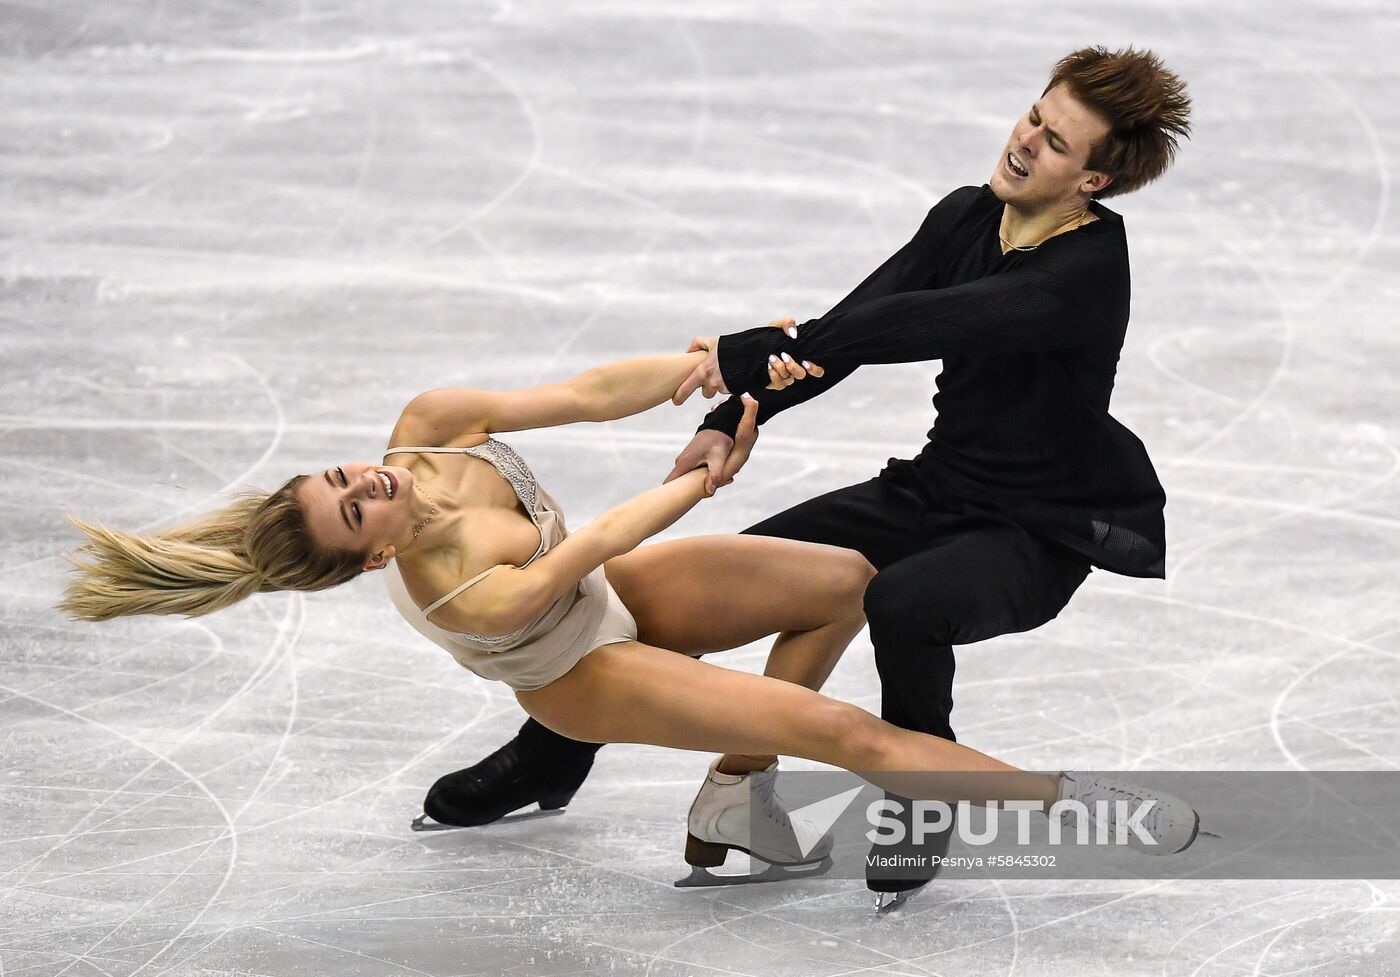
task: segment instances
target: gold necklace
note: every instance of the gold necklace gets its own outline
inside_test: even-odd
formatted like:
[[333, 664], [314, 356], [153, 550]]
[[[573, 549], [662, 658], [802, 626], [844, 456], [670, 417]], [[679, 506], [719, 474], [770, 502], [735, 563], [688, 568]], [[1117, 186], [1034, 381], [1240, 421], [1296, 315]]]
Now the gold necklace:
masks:
[[1006, 237], [999, 232], [999, 239], [1001, 243], [1008, 250], [1023, 252], [1033, 251], [1046, 241], [1061, 233], [1065, 233], [1071, 230], [1077, 229], [1087, 222], [1090, 215], [1090, 211], [1086, 208], [1073, 226], [1063, 227], [1050, 234], [1035, 245], [1025, 246], [1013, 246]]
[[412, 530], [412, 538], [416, 540], [425, 527], [439, 514], [440, 510], [438, 503], [433, 497], [424, 491], [415, 484], [414, 489], [430, 503], [430, 509], [428, 515], [414, 526]]

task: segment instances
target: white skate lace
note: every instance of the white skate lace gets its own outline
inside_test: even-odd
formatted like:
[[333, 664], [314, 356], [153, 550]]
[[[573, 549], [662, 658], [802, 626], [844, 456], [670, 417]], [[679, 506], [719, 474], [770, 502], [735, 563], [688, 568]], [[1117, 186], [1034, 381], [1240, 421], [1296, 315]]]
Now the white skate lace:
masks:
[[[1130, 786], [1092, 779], [1086, 783], [1076, 780], [1076, 785], [1083, 784], [1082, 788], [1074, 791], [1073, 798], [1084, 803], [1090, 814], [1090, 822], [1095, 821], [1096, 801], [1103, 800], [1108, 802], [1108, 824], [1116, 825], [1118, 812], [1117, 801], [1127, 802], [1130, 814], [1140, 805], [1150, 801], [1156, 801], [1139, 822], [1154, 838], [1158, 836], [1158, 815], [1164, 808], [1159, 798]], [[1072, 809], [1063, 810], [1063, 820], [1072, 827], [1076, 826], [1076, 812]]]
[[765, 817], [778, 824], [786, 830], [791, 830], [791, 825], [788, 816], [775, 792], [776, 776], [771, 773], [755, 773], [753, 777], [753, 788]]

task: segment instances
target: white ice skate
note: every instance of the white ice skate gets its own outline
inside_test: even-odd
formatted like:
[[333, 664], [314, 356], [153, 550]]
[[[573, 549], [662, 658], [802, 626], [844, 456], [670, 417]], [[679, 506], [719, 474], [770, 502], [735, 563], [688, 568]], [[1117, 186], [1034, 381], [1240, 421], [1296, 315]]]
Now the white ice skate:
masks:
[[[1089, 824], [1099, 826], [1111, 836], [1124, 835], [1128, 846], [1139, 852], [1155, 855], [1175, 854], [1189, 847], [1199, 834], [1199, 815], [1187, 802], [1171, 794], [1085, 773], [1065, 772], [1062, 776], [1056, 803], [1078, 800], [1087, 809]], [[1071, 807], [1062, 811], [1060, 817], [1064, 829], [1078, 828], [1078, 809]], [[1145, 813], [1139, 813], [1142, 806], [1151, 804]], [[1070, 842], [1074, 838], [1067, 833], [1061, 836]]]
[[[718, 758], [711, 765], [706, 778], [689, 811], [685, 859], [692, 868], [690, 876], [675, 883], [678, 887], [746, 884], [820, 875], [830, 868], [831, 841], [819, 827], [806, 818], [790, 818], [775, 790], [777, 761], [764, 770], [747, 775], [731, 775], [718, 772]], [[708, 870], [723, 865], [729, 850], [739, 850], [769, 865], [761, 874], [717, 875]], [[760, 816], [769, 822], [759, 843], [751, 841], [750, 816]]]

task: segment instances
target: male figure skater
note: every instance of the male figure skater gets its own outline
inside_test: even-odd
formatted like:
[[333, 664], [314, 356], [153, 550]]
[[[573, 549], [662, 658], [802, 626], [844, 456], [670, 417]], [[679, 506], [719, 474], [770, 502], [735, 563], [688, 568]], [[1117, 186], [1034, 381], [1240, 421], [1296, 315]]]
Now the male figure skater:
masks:
[[[692, 392], [750, 394], [759, 400], [758, 423], [830, 389], [861, 365], [942, 359], [928, 443], [913, 460], [892, 460], [876, 477], [797, 505], [744, 531], [848, 547], [861, 551], [877, 571], [866, 592], [865, 608], [882, 688], [882, 718], [900, 726], [951, 738], [953, 646], [1034, 628], [1056, 616], [1093, 566], [1138, 577], [1164, 576], [1164, 493], [1141, 441], [1107, 413], [1129, 313], [1129, 266], [1123, 220], [1097, 201], [1137, 189], [1165, 173], [1190, 125], [1186, 86], [1150, 52], [1090, 47], [1058, 61], [1041, 96], [1017, 122], [987, 185], [956, 189], [931, 209], [914, 238], [824, 316], [782, 329], [764, 327], [695, 342], [712, 354], [675, 394], [678, 404]], [[438, 780], [424, 806], [437, 821], [483, 824], [530, 802], [574, 791], [586, 776], [598, 746], [569, 741], [530, 720], [510, 743], [475, 766]], [[742, 408], [737, 395], [711, 411], [667, 479], [707, 462], [718, 486], [734, 477], [727, 461]], [[746, 770], [711, 771], [696, 806], [718, 791], [745, 803], [733, 786]], [[906, 893], [929, 880], [869, 878], [876, 892]]]

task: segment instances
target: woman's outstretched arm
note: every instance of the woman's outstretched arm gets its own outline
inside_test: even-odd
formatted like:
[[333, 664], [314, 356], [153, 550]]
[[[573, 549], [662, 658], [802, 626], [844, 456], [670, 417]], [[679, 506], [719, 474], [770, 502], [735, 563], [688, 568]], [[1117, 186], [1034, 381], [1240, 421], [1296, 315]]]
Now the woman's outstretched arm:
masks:
[[433, 389], [417, 396], [406, 407], [397, 424], [390, 445], [443, 445], [473, 434], [533, 429], [584, 421], [601, 422], [639, 413], [670, 399], [681, 382], [706, 357], [704, 350], [690, 353], [636, 358], [601, 365], [561, 383], [512, 391], [492, 391], [466, 387]]
[[[431, 622], [448, 630], [487, 635], [506, 635], [537, 619], [555, 600], [572, 590], [584, 576], [614, 557], [628, 552], [671, 525], [707, 495], [705, 470], [698, 468], [674, 480], [645, 491], [601, 514], [526, 567], [503, 566], [432, 613]], [[745, 411], [736, 435], [734, 451], [745, 459], [756, 438], [757, 401], [745, 398]], [[443, 581], [437, 585], [450, 590], [451, 582]]]

